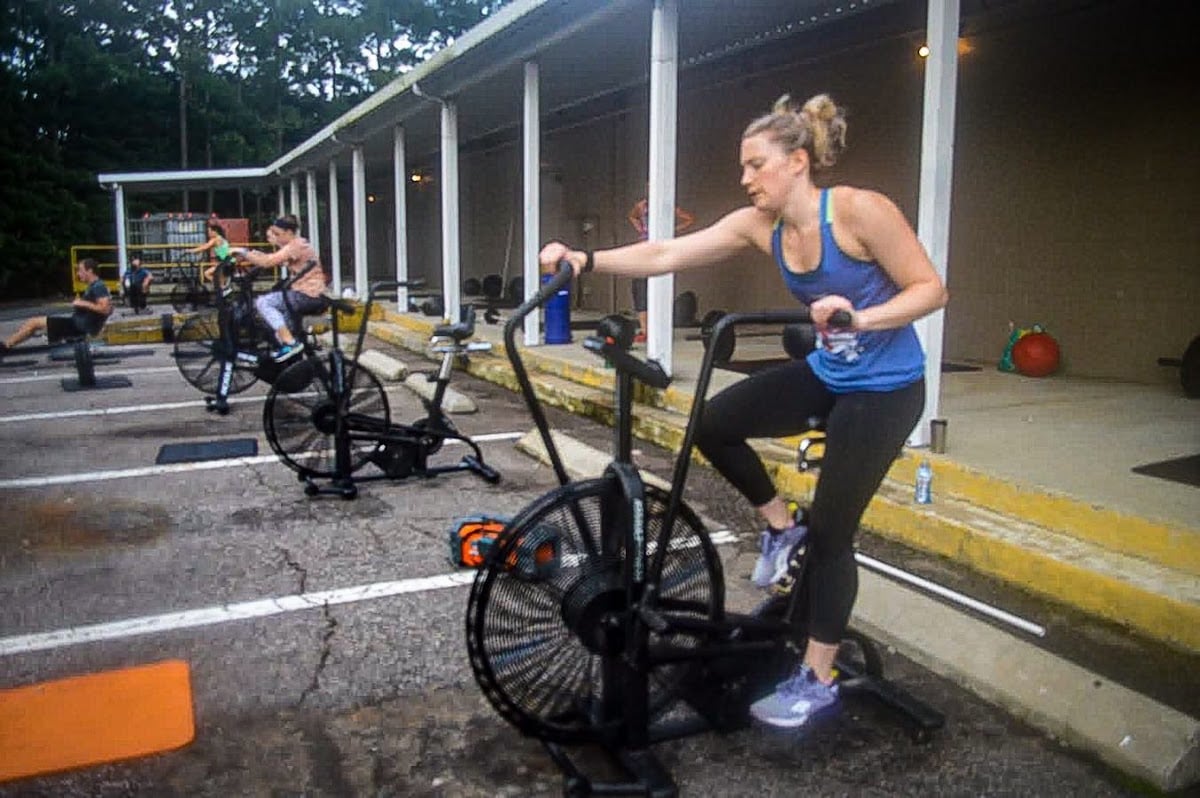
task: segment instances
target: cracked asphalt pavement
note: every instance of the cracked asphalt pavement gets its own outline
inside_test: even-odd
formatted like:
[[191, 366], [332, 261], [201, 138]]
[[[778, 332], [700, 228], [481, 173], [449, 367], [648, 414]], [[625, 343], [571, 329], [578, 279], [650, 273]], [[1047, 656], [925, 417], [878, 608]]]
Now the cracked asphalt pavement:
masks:
[[[0, 368], [0, 516], [0, 641], [54, 631], [449, 573], [449, 520], [475, 511], [512, 514], [554, 485], [551, 472], [504, 441], [483, 443], [485, 459], [504, 475], [497, 486], [463, 473], [416, 481], [366, 483], [356, 501], [306, 497], [292, 472], [276, 461], [110, 478], [114, 471], [151, 467], [163, 443], [251, 437], [267, 455], [259, 400], [236, 405], [227, 418], [205, 413], [198, 394], [179, 378], [165, 346], [99, 369], [131, 376], [134, 389], [68, 394], [58, 387], [65, 364]], [[0, 785], [0, 796], [541, 796], [561, 793], [560, 775], [537, 742], [520, 737], [487, 703], [471, 676], [464, 645], [465, 585], [247, 618], [0, 655], [0, 689], [173, 658], [190, 663], [196, 726], [196, 739], [183, 749], [125, 762]], [[916, 746], [874, 706], [853, 706], [826, 732], [803, 741], [753, 730], [665, 743], [657, 751], [686, 795], [768, 795], [798, 792], [822, 795], [1124, 795], [1132, 789], [1114, 775], [911, 662], [885, 651], [888, 672], [948, 716], [947, 728], [929, 745]], [[752, 600], [746, 580], [753, 561], [754, 523], [749, 508], [707, 469], [697, 468], [689, 493], [696, 510], [743, 534], [742, 544], [724, 547], [731, 601]], [[476, 400], [482, 412], [455, 419], [468, 433], [526, 432], [533, 426], [514, 394], [458, 374], [454, 386]], [[550, 409], [551, 424], [600, 448], [609, 446], [611, 431]], [[414, 420], [420, 405], [403, 387], [388, 388], [396, 418]], [[645, 446], [639, 461], [666, 476], [668, 454]], [[87, 475], [64, 484], [17, 484], [12, 481], [55, 475]], [[245, 396], [264, 396], [261, 384]]]

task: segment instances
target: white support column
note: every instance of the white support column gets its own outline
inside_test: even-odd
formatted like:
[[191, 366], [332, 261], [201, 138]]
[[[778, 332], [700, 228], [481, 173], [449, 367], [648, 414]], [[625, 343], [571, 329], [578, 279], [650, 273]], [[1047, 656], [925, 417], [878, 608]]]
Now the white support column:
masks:
[[[536, 294], [540, 286], [540, 274], [537, 259], [541, 242], [540, 225], [540, 80], [538, 63], [526, 61], [524, 68], [523, 126], [522, 131], [523, 161], [523, 260], [524, 298], [529, 299]], [[540, 312], [526, 316], [524, 331], [524, 344], [530, 347], [539, 343]]]
[[306, 221], [301, 215], [300, 210], [300, 201], [299, 180], [297, 176], [293, 175], [289, 181], [289, 199], [290, 199], [288, 212], [301, 219], [302, 229], [307, 227]]
[[283, 185], [280, 184], [277, 191], [277, 217], [281, 217], [285, 216], [287, 212], [286, 207], [285, 189]]
[[330, 222], [330, 266], [332, 273], [332, 284], [334, 295], [339, 298], [342, 294], [341, 256], [340, 241], [340, 214], [338, 184], [338, 171], [336, 161], [330, 159], [329, 166], [328, 186]]
[[[650, 81], [650, 131], [649, 154], [648, 233], [649, 240], [668, 239], [674, 237], [675, 205], [678, 49], [678, 0], [655, 0], [652, 19]], [[674, 275], [664, 275], [649, 279], [647, 302], [648, 320], [647, 357], [657, 360], [668, 374], [672, 373]]]
[[[406, 172], [405, 131], [402, 125], [395, 125], [393, 133], [393, 178], [395, 245], [395, 279], [402, 283], [408, 280], [406, 191], [407, 187]], [[397, 312], [406, 312], [408, 308], [408, 289], [402, 286], [397, 291]]]
[[306, 211], [304, 228], [306, 236], [319, 258], [321, 249], [320, 244], [320, 233], [317, 190], [315, 170], [310, 169], [305, 172], [306, 180]]
[[446, 319], [452, 322], [459, 321], [460, 296], [460, 256], [457, 111], [453, 102], [442, 102], [441, 119], [441, 169], [442, 185], [441, 198], [442, 204], [443, 294]]
[[128, 245], [126, 230], [127, 226], [126, 217], [126, 211], [123, 188], [120, 184], [114, 184], [113, 188], [116, 231], [118, 270], [118, 281], [120, 286], [124, 287], [124, 277], [129, 259], [127, 249]]
[[367, 212], [365, 181], [365, 155], [362, 145], [356, 145], [352, 151], [352, 193], [354, 270], [355, 280], [354, 289], [358, 298], [365, 299], [369, 289], [368, 280], [366, 212]]
[[[959, 12], [959, 0], [928, 0], [927, 43], [930, 51], [925, 64], [924, 102], [917, 234], [939, 275], [945, 280], [947, 272], [953, 166]], [[930, 420], [937, 417], [940, 409], [940, 382], [944, 327], [944, 311], [938, 311], [916, 323], [916, 329], [926, 354], [926, 409], [908, 440], [909, 446], [925, 446], [930, 440]]]

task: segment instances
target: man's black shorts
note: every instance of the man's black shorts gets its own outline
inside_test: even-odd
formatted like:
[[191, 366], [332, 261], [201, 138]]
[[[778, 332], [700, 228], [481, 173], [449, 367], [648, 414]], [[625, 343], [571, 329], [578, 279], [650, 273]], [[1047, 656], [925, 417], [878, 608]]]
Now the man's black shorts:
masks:
[[48, 342], [54, 342], [69, 338], [87, 334], [87, 331], [77, 324], [75, 316], [57, 315], [47, 316], [47, 326], [46, 333]]

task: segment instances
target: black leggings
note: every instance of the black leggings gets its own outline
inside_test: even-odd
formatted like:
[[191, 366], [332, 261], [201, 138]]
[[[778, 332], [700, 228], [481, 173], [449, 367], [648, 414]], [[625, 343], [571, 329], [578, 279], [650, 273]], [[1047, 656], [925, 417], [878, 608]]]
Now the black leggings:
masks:
[[752, 374], [712, 398], [698, 429], [697, 446], [719, 472], [757, 508], [774, 498], [777, 492], [759, 458], [745, 441], [751, 438], [775, 438], [804, 432], [809, 416], [826, 416], [826, 445], [809, 517], [808, 553], [804, 583], [809, 595], [808, 635], [821, 643], [838, 644], [846, 629], [857, 592], [857, 569], [853, 553], [853, 538], [865, 509], [924, 409], [924, 382], [920, 380], [895, 391], [834, 394], [822, 383], [803, 359]]

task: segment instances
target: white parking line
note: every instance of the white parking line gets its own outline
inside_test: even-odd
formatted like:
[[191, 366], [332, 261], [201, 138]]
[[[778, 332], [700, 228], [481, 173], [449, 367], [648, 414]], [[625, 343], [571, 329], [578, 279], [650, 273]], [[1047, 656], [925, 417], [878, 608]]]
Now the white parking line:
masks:
[[[139, 369], [124, 369], [113, 371], [103, 371], [97, 370], [95, 373], [97, 377], [119, 375], [139, 375], [172, 372], [178, 373], [178, 368], [173, 366], [163, 366], [161, 367], [150, 367]], [[56, 373], [0, 379], [0, 386], [58, 380], [62, 377], [72, 369], [60, 370]]]
[[[139, 405], [130, 405], [105, 408], [90, 408], [78, 410], [20, 414], [0, 417], [0, 423], [8, 423], [90, 416], [106, 416], [164, 410], [172, 410], [193, 407], [206, 407], [204, 400], [190, 400], [181, 402]], [[228, 400], [230, 404], [265, 401], [265, 396], [252, 396], [248, 397], [232, 397]]]
[[[206, 407], [205, 400], [189, 400], [180, 402], [139, 405], [128, 405], [103, 408], [92, 408], [64, 411], [19, 414], [7, 416], [0, 416], [0, 424], [90, 416], [104, 416], [167, 410], [173, 410], [194, 407]], [[268, 394], [229, 397], [228, 402], [232, 405], [236, 404], [264, 402]], [[383, 389], [385, 393], [408, 391], [404, 386], [389, 386]], [[313, 393], [293, 394], [298, 397], [306, 397], [314, 395]]]
[[[0, 480], [0, 489], [38, 487], [151, 476], [205, 470], [255, 465], [279, 461], [277, 455], [261, 455], [257, 456], [175, 464], [157, 465], [125, 469], [8, 479]], [[518, 439], [524, 436], [524, 432], [506, 432], [472, 436], [473, 440], [479, 443]], [[462, 445], [462, 441], [448, 440], [447, 445]]]
[[[258, 618], [290, 612], [317, 609], [322, 607], [468, 585], [476, 574], [469, 570], [440, 575], [375, 583], [345, 588], [256, 600], [235, 604], [226, 604], [104, 623], [72, 627], [53, 631], [0, 638], [0, 656], [8, 656], [84, 644]], [[714, 544], [731, 543], [737, 538], [729, 531], [720, 531], [710, 536]]]
[[252, 465], [275, 462], [280, 459], [275, 455], [261, 455], [259, 456], [174, 464], [148, 466], [136, 468], [10, 479], [0, 480], [0, 489], [38, 487], [151, 476]]
[[50, 632], [17, 636], [0, 639], [0, 656], [4, 656], [60, 648], [68, 646], [178, 630], [238, 620], [245, 620], [338, 604], [441, 589], [468, 584], [475, 577], [471, 571], [438, 576], [370, 584], [361, 586], [222, 605], [113, 622], [67, 628]]

